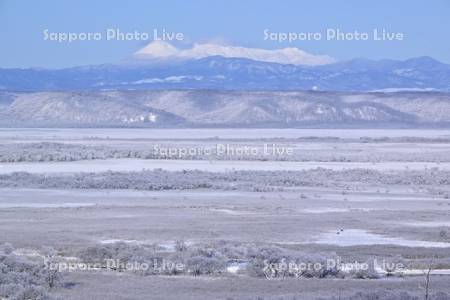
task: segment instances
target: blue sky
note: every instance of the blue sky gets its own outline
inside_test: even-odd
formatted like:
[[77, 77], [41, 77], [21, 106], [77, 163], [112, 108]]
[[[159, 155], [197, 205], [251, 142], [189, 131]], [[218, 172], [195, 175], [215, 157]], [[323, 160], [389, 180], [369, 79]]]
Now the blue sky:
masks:
[[[297, 47], [313, 54], [327, 54], [341, 61], [355, 57], [403, 59], [426, 55], [450, 64], [450, 1], [444, 0], [419, 1], [415, 0], [342, 1], [332, 0], [297, 1], [291, 0], [265, 1], [245, 0], [197, 0], [187, 1], [179, 0], [157, 1], [89, 1], [85, 0], [71, 1], [44, 0], [38, 1], [0, 0], [0, 67], [40, 67], [57, 68], [69, 66], [117, 62], [125, 58], [149, 41], [82, 41], [67, 43], [44, 40], [43, 30], [47, 29], [51, 32], [103, 32], [108, 28], [118, 28], [122, 31], [152, 32], [154, 28], [184, 33], [185, 41], [177, 43], [179, 47], [186, 47], [195, 42], [218, 41], [233, 45], [271, 49], [289, 47]], [[317, 41], [278, 42], [264, 40], [263, 30], [268, 29], [272, 32], [323, 32], [328, 28], [338, 28], [346, 32], [371, 32], [375, 28], [404, 33], [406, 38], [402, 41], [328, 41], [324, 39]]]

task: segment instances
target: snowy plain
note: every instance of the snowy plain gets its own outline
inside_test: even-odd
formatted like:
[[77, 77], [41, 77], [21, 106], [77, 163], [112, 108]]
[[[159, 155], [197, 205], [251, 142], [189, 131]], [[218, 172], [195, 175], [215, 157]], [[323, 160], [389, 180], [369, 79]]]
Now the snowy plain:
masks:
[[[183, 262], [199, 267], [200, 275], [193, 276], [190, 272], [175, 275], [159, 274], [143, 275], [132, 272], [102, 271], [62, 272], [63, 285], [49, 293], [67, 299], [84, 299], [87, 295], [113, 299], [144, 299], [152, 289], [156, 298], [163, 298], [166, 287], [185, 291], [172, 294], [174, 300], [187, 295], [187, 299], [197, 299], [204, 294], [213, 299], [251, 299], [262, 295], [275, 298], [296, 296], [300, 284], [307, 295], [301, 299], [332, 298], [340, 288], [350, 295], [368, 289], [376, 291], [393, 289], [421, 295], [422, 274], [434, 258], [436, 267], [433, 277], [435, 291], [449, 293], [450, 246], [450, 186], [446, 177], [450, 169], [450, 130], [368, 130], [271, 129], [1, 129], [0, 194], [0, 243], [13, 244], [15, 256], [37, 260], [50, 247], [58, 254], [58, 259], [83, 261], [89, 254], [121, 249], [116, 257], [141, 257], [149, 251], [157, 257], [172, 258], [193, 255]], [[253, 251], [276, 258], [314, 259], [338, 257], [346, 262], [378, 260], [401, 261], [409, 272], [399, 276], [389, 276], [379, 271], [376, 279], [369, 276], [356, 280], [354, 274], [342, 273], [336, 277], [313, 277], [303, 281], [278, 278], [275, 282], [253, 272], [261, 265], [251, 259]], [[123, 153], [136, 153], [164, 141], [172, 146], [209, 145], [217, 139], [223, 142], [259, 146], [263, 143], [283, 143], [295, 147], [299, 154], [288, 160], [235, 160], [227, 158], [183, 159], [144, 158], [140, 157], [124, 158]], [[62, 187], [57, 179], [81, 181], [79, 172], [91, 172], [89, 180], [106, 180], [108, 171], [116, 171], [121, 188], [110, 182], [98, 189], [91, 189], [84, 186]], [[161, 175], [166, 184], [159, 190], [149, 190], [126, 182], [138, 177], [144, 181]], [[340, 173], [317, 172], [311, 185], [307, 177], [316, 167], [346, 174], [364, 174], [363, 178], [349, 176], [351, 180], [337, 184], [333, 181]], [[33, 184], [24, 179], [11, 182], [11, 172], [32, 173]], [[95, 148], [91, 156], [82, 153], [99, 146], [113, 148], [117, 157], [106, 156], [103, 148]], [[214, 189], [202, 184], [202, 178], [208, 178], [222, 188]], [[75, 161], [64, 161], [65, 155], [50, 153], [56, 149]], [[291, 171], [290, 177], [276, 178], [283, 171]], [[185, 178], [181, 187], [176, 184], [184, 174], [193, 174]], [[203, 257], [201, 253], [218, 254], [214, 259]], [[248, 172], [229, 179], [227, 173]], [[122, 292], [131, 288], [138, 292], [130, 295]], [[141, 172], [145, 170], [162, 169], [168, 172]], [[230, 283], [238, 287], [232, 294], [229, 289]], [[414, 181], [402, 180], [408, 173]], [[25, 158], [14, 162], [9, 158]]]
[[276, 129], [266, 128], [262, 129], [246, 128], [238, 128], [228, 129], [218, 128], [210, 129], [206, 128], [166, 129], [153, 129], [147, 128], [143, 129], [131, 128], [42, 128], [0, 128], [0, 138], [5, 139], [15, 138], [16, 139], [124, 139], [173, 139], [177, 140], [194, 139], [259, 139], [292, 138], [319, 137], [352, 138], [360, 138], [364, 137], [375, 138], [392, 137], [390, 138], [401, 137], [438, 138], [450, 138], [450, 129], [337, 129]]

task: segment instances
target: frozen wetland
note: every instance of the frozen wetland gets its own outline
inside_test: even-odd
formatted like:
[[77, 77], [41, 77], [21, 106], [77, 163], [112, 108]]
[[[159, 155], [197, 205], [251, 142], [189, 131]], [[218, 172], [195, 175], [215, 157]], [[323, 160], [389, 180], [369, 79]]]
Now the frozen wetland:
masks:
[[[69, 299], [103, 298], [116, 299], [148, 299], [149, 292], [160, 300], [168, 288], [178, 291], [170, 294], [173, 299], [257, 299], [294, 299], [302, 289], [301, 299], [333, 299], [338, 289], [349, 298], [357, 292], [408, 291], [411, 297], [422, 295], [423, 273], [432, 265], [433, 291], [449, 294], [450, 242], [450, 130], [380, 130], [257, 129], [0, 129], [0, 250], [10, 261], [27, 259], [33, 264], [46, 256], [60, 262], [92, 263], [106, 258], [149, 263], [151, 258], [178, 262], [186, 268], [176, 272], [163, 271], [141, 272], [102, 267], [89, 270], [62, 271], [59, 279], [61, 284], [51, 290], [49, 296]], [[156, 144], [174, 148], [210, 146], [220, 142], [237, 147], [246, 146], [260, 148], [265, 142], [295, 149], [291, 157], [213, 156], [165, 157], [152, 155], [151, 150]], [[293, 273], [266, 272], [264, 260], [320, 263], [336, 258], [345, 263], [355, 262], [386, 261], [405, 266], [401, 273], [378, 268], [354, 273], [347, 269], [303, 274], [300, 281]]]

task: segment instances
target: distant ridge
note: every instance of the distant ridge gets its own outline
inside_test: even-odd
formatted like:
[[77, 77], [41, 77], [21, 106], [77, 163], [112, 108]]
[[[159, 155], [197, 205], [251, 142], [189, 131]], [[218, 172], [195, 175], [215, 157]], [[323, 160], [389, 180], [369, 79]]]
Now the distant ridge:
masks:
[[31, 91], [109, 90], [188, 89], [245, 90], [306, 90], [339, 91], [407, 90], [440, 91], [450, 91], [450, 66], [428, 57], [419, 57], [402, 61], [392, 60], [375, 61], [366, 59], [356, 59], [348, 61], [316, 66], [307, 66], [260, 61], [244, 58], [234, 58], [219, 56], [210, 56], [201, 58], [175, 59], [171, 56], [149, 59], [131, 59], [119, 64], [100, 65], [77, 67], [56, 70], [40, 69], [0, 69], [0, 90]]

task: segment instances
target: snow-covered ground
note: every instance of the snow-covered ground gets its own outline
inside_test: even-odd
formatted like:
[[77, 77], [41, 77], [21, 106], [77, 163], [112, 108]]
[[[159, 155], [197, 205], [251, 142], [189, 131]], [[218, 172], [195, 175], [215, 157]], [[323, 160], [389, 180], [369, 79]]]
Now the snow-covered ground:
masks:
[[[91, 295], [100, 288], [115, 291], [111, 298], [123, 290], [181, 286], [190, 291], [218, 283], [216, 296], [228, 295], [230, 285], [248, 287], [248, 296], [275, 283], [266, 295], [279, 296], [279, 286], [297, 292], [300, 284], [309, 289], [313, 300], [317, 290], [326, 290], [331, 297], [339, 289], [359, 291], [369, 288], [375, 289], [410, 290], [422, 283], [421, 276], [434, 256], [437, 268], [433, 272], [433, 289], [450, 293], [447, 276], [450, 265], [450, 187], [448, 183], [450, 131], [428, 130], [207, 129], [162, 130], [141, 129], [1, 129], [0, 134], [0, 155], [3, 161], [0, 165], [0, 225], [0, 247], [5, 241], [15, 247], [14, 255], [36, 259], [49, 247], [54, 248], [60, 260], [83, 262], [83, 257], [77, 251], [93, 254], [111, 250], [119, 257], [144, 258], [146, 253], [182, 256], [192, 250], [192, 264], [224, 270], [216, 274], [158, 276], [98, 270], [91, 273], [75, 272], [64, 274], [64, 281], [78, 283], [69, 289], [61, 288], [56, 293], [64, 298], [79, 299], [82, 292]], [[379, 280], [320, 278], [290, 281], [282, 278], [272, 281], [254, 275], [259, 265], [249, 261], [256, 253], [266, 257], [293, 257], [297, 259], [339, 257], [345, 262], [391, 259], [399, 257], [406, 266], [400, 278], [394, 275]], [[216, 159], [148, 159], [135, 153], [151, 148], [152, 143], [166, 140], [171, 146], [202, 145], [214, 142], [214, 136], [232, 142], [234, 138], [244, 145], [260, 145], [262, 137], [269, 143], [278, 142], [279, 137], [291, 139], [284, 142], [297, 148], [299, 154], [291, 160], [238, 160], [226, 158]], [[412, 137], [416, 140], [358, 141], [362, 136], [377, 137]], [[292, 139], [308, 136], [348, 138], [352, 140], [305, 140], [297, 142]], [[144, 170], [162, 169], [167, 171], [138, 172]], [[11, 172], [26, 172], [34, 174], [11, 174]], [[437, 142], [426, 138], [444, 138]], [[100, 174], [108, 170], [121, 172]], [[223, 172], [245, 170], [252, 172]], [[336, 170], [310, 170], [316, 168]]]
[[368, 232], [364, 230], [354, 229], [345, 229], [347, 230], [327, 232], [321, 235], [318, 238], [314, 243], [335, 245], [340, 246], [376, 245], [395, 245], [407, 247], [421, 247], [450, 248], [450, 243], [412, 240], [396, 237], [389, 237]]
[[171, 171], [196, 170], [215, 172], [224, 172], [244, 170], [261, 171], [275, 171], [279, 170], [296, 171], [320, 168], [335, 170], [353, 169], [357, 168], [375, 170], [424, 170], [429, 169], [450, 170], [450, 162], [435, 163], [431, 162], [379, 162], [375, 163], [361, 162], [304, 162], [282, 161], [233, 161], [183, 160], [168, 160], [160, 159], [156, 160], [146, 159], [108, 159], [104, 160], [87, 160], [71, 162], [53, 162], [11, 163], [0, 163], [0, 174], [16, 172], [41, 173], [66, 173], [89, 172], [99, 172], [114, 171], [127, 172], [160, 169]]
[[2, 128], [0, 131], [0, 139], [10, 138], [23, 139], [90, 139], [94, 138], [101, 139], [196, 139], [262, 139], [285, 138], [293, 139], [297, 138], [312, 137], [360, 138], [363, 137], [376, 138], [389, 137], [393, 138], [398, 137], [444, 138], [450, 138], [450, 129], [337, 129], [253, 129], [249, 128], [233, 129], [143, 129], [107, 128], [98, 129], [94, 128], [60, 129], [54, 128], [50, 129], [46, 128], [37, 129], [33, 128], [27, 129], [20, 129]]

